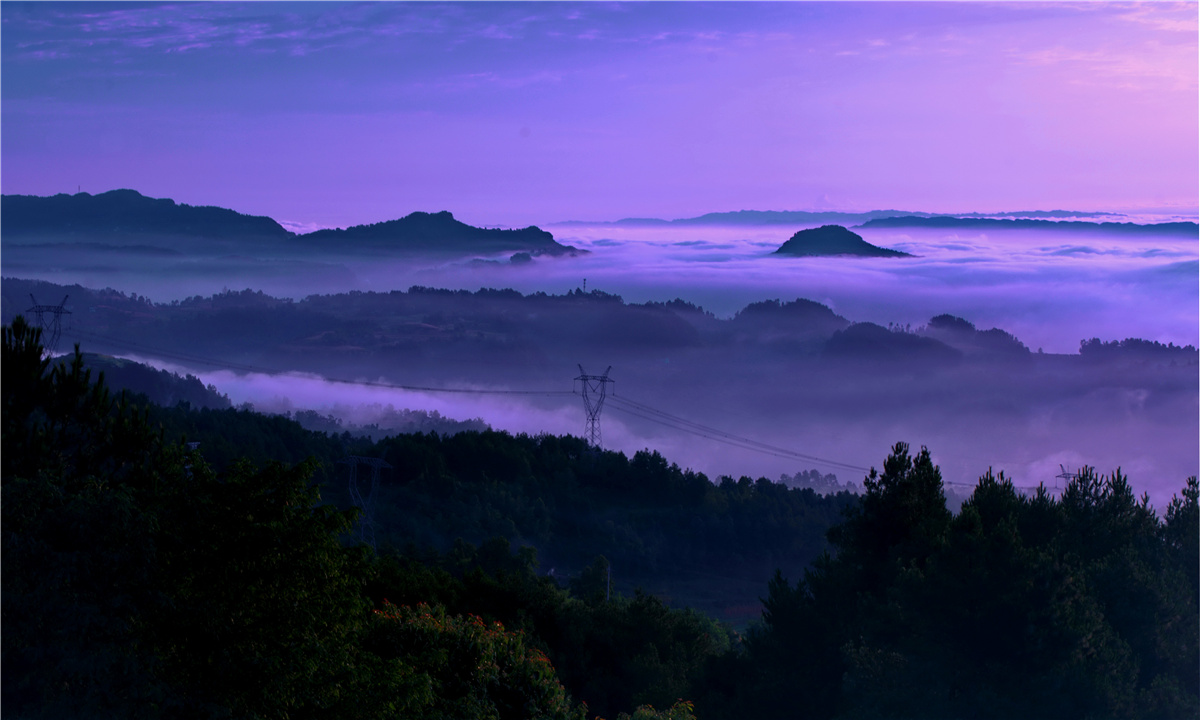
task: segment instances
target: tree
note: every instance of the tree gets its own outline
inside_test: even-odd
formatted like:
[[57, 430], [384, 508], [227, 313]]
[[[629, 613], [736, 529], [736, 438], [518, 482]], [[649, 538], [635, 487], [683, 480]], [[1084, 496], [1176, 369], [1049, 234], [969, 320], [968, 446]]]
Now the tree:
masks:
[[353, 679], [354, 644], [367, 612], [362, 595], [362, 549], [342, 547], [338, 538], [353, 516], [315, 505], [317, 494], [308, 483], [311, 466], [253, 468], [245, 463], [218, 477], [198, 456], [164, 440], [137, 411], [110, 397], [101, 379], [93, 384], [78, 349], [71, 360], [52, 365], [42, 358], [38, 332], [19, 318], [3, 330], [3, 647], [3, 711], [18, 716], [94, 715], [152, 717], [165, 713], [188, 718], [227, 715], [282, 717], [301, 711], [336, 711]]
[[[829, 533], [836, 553], [822, 557], [794, 587], [778, 574], [768, 587], [762, 626], [748, 633], [744, 658], [725, 658], [712, 669], [741, 682], [697, 697], [702, 716], [901, 718], [1050, 716], [1055, 717], [1194, 717], [1200, 709], [1200, 645], [1197, 632], [1198, 486], [1193, 477], [1160, 521], [1145, 497], [1137, 501], [1120, 470], [1105, 477], [1086, 467], [1058, 500], [1044, 490], [1023, 497], [1003, 474], [985, 473], [957, 516], [951, 517], [941, 500], [941, 480], [926, 451], [910, 459], [906, 446], [896, 445], [881, 474], [871, 473], [861, 505]], [[712, 677], [709, 688], [722, 688], [722, 677]]]
[[123, 403], [113, 402], [101, 383], [92, 384], [77, 349], [73, 360], [52, 365], [43, 355], [39, 332], [18, 316], [10, 327], [4, 327], [0, 370], [3, 374], [2, 502], [3, 524], [3, 712], [19, 716], [93, 714], [144, 717], [170, 693], [158, 675], [153, 651], [140, 641], [137, 630], [144, 611], [162, 601], [155, 579], [157, 522], [141, 508], [143, 495], [183, 475], [182, 454], [162, 448], [141, 418]]
[[[586, 706], [574, 706], [556, 677], [553, 666], [542, 652], [528, 646], [522, 633], [507, 632], [499, 622], [486, 623], [476, 615], [448, 616], [443, 607], [420, 604], [415, 607], [387, 605], [376, 612], [365, 646], [378, 660], [376, 667], [408, 688], [420, 688], [422, 692], [395, 693], [395, 683], [379, 683], [365, 702], [370, 715], [455, 720], [461, 717], [482, 720], [585, 720]], [[396, 697], [406, 699], [406, 705], [397, 706]]]

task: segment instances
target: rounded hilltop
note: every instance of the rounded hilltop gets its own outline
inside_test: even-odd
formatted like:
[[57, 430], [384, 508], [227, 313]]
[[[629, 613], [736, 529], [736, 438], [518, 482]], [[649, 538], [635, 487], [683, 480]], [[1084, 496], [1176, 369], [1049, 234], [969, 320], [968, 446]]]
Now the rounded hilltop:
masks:
[[912, 257], [910, 254], [873, 245], [867, 242], [859, 235], [840, 225], [825, 225], [820, 227], [801, 230], [797, 232], [772, 254], [803, 257], [822, 256], [891, 257]]

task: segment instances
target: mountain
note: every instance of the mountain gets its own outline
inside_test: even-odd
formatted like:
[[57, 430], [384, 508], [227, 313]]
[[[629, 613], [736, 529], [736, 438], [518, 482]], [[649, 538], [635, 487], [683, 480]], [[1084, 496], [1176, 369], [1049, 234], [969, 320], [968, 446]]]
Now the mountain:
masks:
[[567, 226], [579, 225], [652, 226], [674, 225], [681, 226], [714, 225], [719, 226], [802, 225], [823, 222], [840, 222], [851, 223], [868, 221], [872, 219], [912, 215], [929, 216], [929, 214], [909, 211], [885, 210], [862, 212], [820, 211], [772, 211], [740, 210], [740, 211], [708, 213], [697, 217], [668, 220], [653, 218], [627, 218], [615, 221], [596, 222], [580, 221], [570, 221], [556, 224]]
[[120, 189], [93, 195], [88, 193], [62, 194], [45, 197], [25, 195], [3, 195], [0, 199], [0, 232], [7, 239], [53, 236], [57, 238], [94, 238], [107, 236], [158, 235], [223, 238], [232, 236], [284, 240], [294, 235], [269, 217], [247, 215], [219, 207], [178, 204], [173, 200], [147, 197], [134, 190]]
[[912, 257], [909, 253], [878, 247], [864, 241], [861, 236], [839, 225], [825, 225], [820, 227], [798, 231], [773, 254], [808, 257], [813, 256], [845, 256], [870, 257]]
[[84, 193], [49, 196], [5, 195], [0, 198], [0, 231], [5, 241], [75, 251], [103, 251], [117, 249], [136, 253], [174, 251], [241, 253], [248, 251], [247, 242], [268, 241], [269, 249], [307, 251], [430, 252], [464, 254], [511, 252], [520, 255], [515, 262], [541, 255], [573, 255], [587, 252], [557, 243], [550, 233], [535, 227], [513, 230], [478, 228], [458, 221], [448, 212], [415, 212], [397, 220], [296, 235], [269, 217], [245, 215], [226, 208], [182, 204], [170, 199], [149, 198], [133, 190], [121, 189], [94, 195]]
[[1022, 211], [995, 213], [967, 213], [951, 216], [941, 214], [894, 210], [877, 210], [862, 212], [834, 211], [772, 211], [740, 210], [729, 212], [714, 212], [695, 217], [670, 220], [654, 218], [625, 218], [620, 220], [603, 222], [571, 221], [555, 224], [566, 226], [584, 226], [607, 225], [625, 226], [702, 225], [733, 226], [784, 225], [803, 225], [817, 223], [863, 223], [875, 220], [902, 217], [935, 218], [939, 217], [980, 218], [1008, 217], [1013, 218], [1054, 218], [1111, 217], [1114, 213], [1057, 210], [1047, 211]]
[[492, 229], [475, 227], [456, 220], [449, 211], [435, 213], [415, 212], [400, 219], [344, 229], [330, 229], [317, 231], [297, 237], [300, 242], [330, 246], [383, 249], [407, 251], [500, 252], [525, 252], [531, 255], [573, 255], [582, 251], [556, 243], [552, 234], [534, 226], [515, 230]]
[[1151, 224], [1073, 221], [1059, 221], [1039, 219], [1007, 219], [941, 216], [937, 217], [910, 216], [871, 219], [857, 227], [864, 228], [902, 228], [906, 227], [943, 229], [951, 228], [988, 229], [1024, 229], [1066, 231], [1084, 231], [1123, 234], [1160, 234], [1196, 237], [1200, 232], [1200, 225], [1194, 222], [1174, 222]]

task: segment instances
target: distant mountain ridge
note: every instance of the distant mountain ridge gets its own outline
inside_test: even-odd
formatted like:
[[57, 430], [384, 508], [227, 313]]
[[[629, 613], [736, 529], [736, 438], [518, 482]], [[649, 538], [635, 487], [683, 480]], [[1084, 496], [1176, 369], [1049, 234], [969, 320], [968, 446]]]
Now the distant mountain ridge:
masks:
[[88, 193], [60, 194], [52, 196], [0, 195], [0, 233], [9, 238], [50, 234], [86, 237], [105, 235], [152, 234], [204, 237], [238, 235], [280, 240], [294, 236], [270, 217], [246, 215], [226, 208], [177, 204], [174, 200], [150, 198], [133, 190], [120, 189], [94, 195]]
[[873, 219], [856, 226], [862, 228], [968, 228], [1062, 230], [1069, 231], [1097, 231], [1122, 234], [1162, 234], [1192, 236], [1200, 235], [1200, 225], [1194, 222], [1173, 222], [1148, 224], [1032, 219], [1009, 219], [938, 216], [934, 217], [912, 215]]
[[67, 244], [94, 243], [97, 239], [128, 244], [129, 238], [150, 236], [204, 240], [269, 242], [277, 249], [326, 249], [406, 252], [477, 253], [513, 252], [527, 257], [570, 255], [586, 252], [556, 243], [552, 234], [533, 226], [516, 230], [479, 228], [457, 221], [450, 212], [415, 212], [395, 220], [340, 229], [328, 229], [297, 235], [269, 217], [248, 215], [220, 207], [186, 205], [170, 199], [149, 198], [134, 190], [122, 189], [96, 194], [83, 193], [48, 196], [0, 195], [0, 232], [6, 240], [37, 241]]
[[898, 217], [936, 218], [940, 217], [963, 218], [1048, 218], [1111, 217], [1119, 213], [1071, 211], [1065, 210], [945, 214], [898, 210], [879, 210], [860, 212], [836, 211], [774, 211], [741, 210], [726, 212], [714, 212], [695, 217], [670, 220], [655, 218], [626, 218], [614, 221], [569, 221], [552, 224], [566, 226], [586, 226], [605, 225], [628, 226], [666, 226], [719, 225], [723, 226], [760, 225], [789, 225], [819, 223], [863, 223], [874, 220]]

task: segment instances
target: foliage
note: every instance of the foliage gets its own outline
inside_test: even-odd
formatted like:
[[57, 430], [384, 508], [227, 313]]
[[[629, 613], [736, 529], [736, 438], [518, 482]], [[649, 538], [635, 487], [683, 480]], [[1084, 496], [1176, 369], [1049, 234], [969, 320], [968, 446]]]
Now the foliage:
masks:
[[137, 717], [171, 713], [193, 718], [226, 714], [283, 717], [301, 708], [333, 708], [345, 683], [353, 638], [366, 613], [359, 587], [361, 550], [343, 548], [336, 537], [350, 524], [352, 516], [314, 505], [317, 490], [309, 485], [310, 466], [254, 468], [244, 463], [218, 477], [198, 458], [154, 432], [143, 414], [110, 397], [102, 381], [93, 384], [78, 352], [70, 362], [51, 365], [41, 357], [39, 334], [20, 319], [4, 331], [3, 521], [4, 710], [19, 715], [107, 714]]
[[385, 597], [406, 605], [424, 602], [443, 605], [450, 614], [475, 615], [520, 631], [553, 661], [563, 685], [577, 698], [587, 703], [590, 712], [608, 718], [646, 704], [665, 706], [690, 693], [694, 681], [699, 679], [707, 662], [731, 648], [730, 636], [716, 622], [692, 610], [670, 609], [659, 599], [638, 591], [630, 598], [617, 593], [605, 600], [603, 557], [590, 566], [590, 580], [574, 584], [570, 594], [547, 576], [535, 574], [535, 558], [528, 547], [512, 553], [506, 540], [494, 539], [478, 548], [461, 542], [446, 556], [428, 552], [422, 556], [385, 554], [378, 561], [378, 571], [368, 590], [378, 607], [383, 607]]
[[684, 604], [737, 620], [754, 607], [762, 586], [776, 567], [798, 573], [825, 548], [824, 534], [854, 497], [845, 493], [828, 497], [762, 480], [722, 478], [716, 485], [702, 475], [671, 464], [658, 452], [642, 451], [631, 456], [592, 449], [581, 439], [569, 437], [510, 435], [486, 430], [446, 436], [431, 434], [402, 435], [380, 441], [371, 452], [393, 465], [376, 499], [377, 539], [392, 547], [432, 547], [446, 553], [458, 537], [477, 545], [499, 535], [516, 544], [536, 547], [542, 563], [560, 577], [578, 575], [600, 554], [609, 560], [613, 589], [628, 594], [640, 586]]
[[836, 554], [825, 556], [794, 586], [777, 575], [764, 602], [764, 625], [749, 634], [745, 656], [726, 658], [710, 667], [710, 690], [696, 697], [703, 716], [795, 717], [797, 706], [813, 717], [1194, 717], [1198, 711], [1198, 598], [1197, 483], [1193, 477], [1160, 519], [1145, 499], [1136, 500], [1120, 470], [1103, 477], [1086, 467], [1057, 500], [1043, 489], [1032, 496], [1019, 495], [1005, 475], [985, 474], [957, 517], [944, 510], [940, 474], [924, 449], [913, 459], [901, 443], [886, 461], [882, 475], [867, 477], [867, 495], [829, 535]]
[[[412, 677], [427, 689], [416, 704], [405, 709], [402, 715], [434, 719], [476, 718], [483, 720], [584, 719], [586, 707], [573, 705], [557, 680], [553, 666], [540, 650], [528, 646], [522, 633], [507, 632], [500, 622], [485, 623], [479, 616], [447, 615], [443, 607], [420, 604], [415, 607], [386, 604], [376, 612], [365, 646], [397, 675]], [[390, 715], [395, 708], [390, 704], [381, 715]]]
[[664, 711], [659, 711], [649, 705], [639, 706], [632, 716], [621, 712], [617, 720], [695, 720], [694, 707], [692, 703], [680, 700]]
[[139, 510], [139, 497], [183, 472], [180, 455], [156, 451], [152, 433], [128, 407], [114, 402], [100, 384], [92, 384], [78, 354], [70, 364], [51, 365], [41, 352], [40, 333], [19, 318], [3, 330], [3, 453], [3, 593], [3, 711], [51, 716], [91, 711], [141, 716], [145, 705], [159, 700], [165, 691], [156, 677], [153, 653], [133, 639], [142, 609], [157, 604], [158, 594], [153, 571], [155, 520]]
[[[3, 330], [2, 378], [3, 712], [16, 717], [571, 717], [694, 720], [694, 706], [705, 720], [726, 717], [1195, 717], [1200, 709], [1200, 483], [1192, 477], [1159, 517], [1119, 470], [1105, 477], [1086, 467], [1061, 495], [1020, 495], [1004, 475], [987, 472], [956, 517], [947, 512], [940, 473], [928, 453], [897, 444], [858, 502], [743, 477], [713, 484], [649, 451], [632, 456], [593, 451], [577, 439], [482, 433], [412, 435], [353, 446], [397, 466], [379, 505], [385, 532], [403, 552], [385, 546], [381, 556], [344, 543], [356, 514], [321, 504], [313, 473], [325, 472], [352, 440], [305, 432], [289, 420], [240, 411], [140, 410], [93, 382], [80, 354], [56, 364], [44, 358], [38, 331], [19, 318]], [[763, 601], [763, 621], [739, 644], [713, 619], [628, 586], [631, 578], [650, 578], [689, 567], [746, 579], [767, 563], [795, 568], [821, 548], [819, 534], [839, 511], [843, 521], [828, 530], [828, 547], [793, 585], [777, 570]], [[567, 570], [568, 588], [538, 569], [538, 555]], [[203, 436], [205, 458], [175, 440]], [[243, 450], [260, 464], [234, 459]]]
[[[630, 693], [648, 697], [686, 690], [684, 678], [702, 664], [704, 654], [679, 654], [708, 621], [646, 597], [596, 607], [572, 598], [551, 579], [534, 573], [535, 555], [528, 547], [515, 552], [500, 538], [477, 549], [460, 541], [447, 556], [373, 558], [363, 547], [341, 544], [355, 514], [319, 504], [311, 460], [297, 464], [233, 462], [220, 473], [152, 428], [145, 414], [110, 398], [102, 382], [93, 383], [78, 352], [71, 362], [52, 366], [44, 359], [36, 332], [20, 319], [4, 331], [3, 544], [3, 711], [17, 717], [104, 716], [205, 718], [210, 717], [585, 717], [560, 683], [546, 653], [566, 658], [605, 637], [604, 623], [624, 625], [617, 653], [571, 663], [574, 677], [610, 674], [615, 664], [626, 679], [634, 679], [615, 712], [636, 707]], [[411, 607], [392, 606], [384, 598], [395, 589]], [[495, 617], [503, 617], [524, 630], [506, 632]], [[231, 411], [209, 417], [241, 418], [250, 414]], [[543, 630], [552, 644], [525, 632]], [[626, 655], [623, 648], [652, 648]]]

